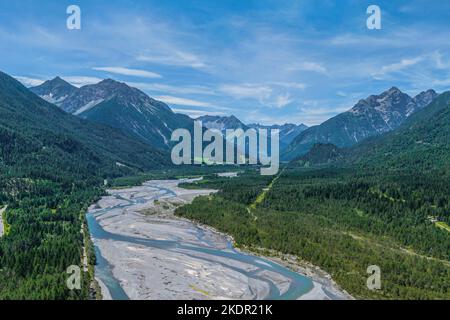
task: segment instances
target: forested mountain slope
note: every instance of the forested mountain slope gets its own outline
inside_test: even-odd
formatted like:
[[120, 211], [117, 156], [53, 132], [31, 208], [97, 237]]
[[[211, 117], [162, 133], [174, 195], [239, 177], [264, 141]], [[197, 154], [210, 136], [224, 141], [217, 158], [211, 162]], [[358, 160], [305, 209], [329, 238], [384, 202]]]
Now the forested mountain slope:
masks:
[[66, 113], [36, 96], [18, 82], [5, 74], [0, 74], [0, 123], [3, 138], [2, 149], [3, 164], [13, 163], [12, 158], [17, 155], [24, 162], [27, 154], [38, 160], [50, 153], [55, 160], [62, 161], [78, 158], [72, 165], [88, 167], [92, 169], [97, 169], [107, 166], [118, 167], [117, 162], [132, 167], [142, 169], [151, 169], [168, 163], [168, 158], [166, 154], [132, 138], [115, 129], [106, 126], [94, 124]]
[[[97, 123], [101, 123], [118, 129], [154, 147], [167, 150], [171, 147], [170, 137], [173, 131], [179, 128], [191, 129], [194, 121], [186, 115], [174, 113], [165, 103], [151, 98], [143, 92], [126, 84], [110, 79], [106, 79], [96, 84], [88, 85], [72, 90], [67, 90], [67, 84], [65, 92], [70, 92], [59, 98], [58, 106], [65, 111]], [[61, 96], [59, 90], [61, 81], [56, 78], [30, 90], [47, 99]]]
[[311, 127], [298, 135], [286, 149], [283, 155], [284, 159], [290, 160], [305, 154], [317, 143], [330, 143], [340, 147], [349, 147], [371, 137], [379, 135], [393, 130], [400, 126], [409, 116], [425, 107], [437, 97], [437, 92], [430, 90], [421, 93], [413, 98], [402, 92], [397, 88], [393, 87], [379, 95], [373, 95], [364, 100], [360, 100], [353, 108], [332, 118], [317, 126]]
[[[267, 177], [257, 177], [254, 172], [248, 171], [238, 179], [230, 180], [209, 177], [206, 181], [196, 182], [196, 187], [220, 189], [214, 196], [195, 199], [193, 203], [176, 210], [179, 215], [213, 226], [233, 236], [237, 244], [265, 254], [276, 252], [295, 255], [301, 261], [308, 261], [330, 273], [336, 282], [357, 298], [396, 299], [450, 299], [450, 238], [449, 234], [450, 216], [450, 92], [446, 92], [426, 107], [412, 115], [397, 129], [375, 138], [370, 138], [351, 148], [339, 148], [332, 144], [316, 144], [310, 152], [290, 163], [275, 180], [267, 181]], [[382, 290], [369, 290], [366, 285], [367, 269], [370, 265], [378, 265], [382, 273]]]
[[[425, 108], [415, 113], [410, 117], [397, 129], [388, 133], [375, 137], [370, 138], [350, 148], [338, 148], [334, 146], [335, 153], [330, 154], [324, 149], [324, 145], [317, 144], [305, 155], [296, 159], [303, 165], [319, 165], [333, 163], [337, 165], [353, 165], [358, 164], [364, 168], [373, 167], [381, 167], [391, 171], [396, 170], [418, 170], [423, 171], [438, 170], [446, 174], [450, 174], [450, 92], [445, 92]], [[339, 153], [339, 157], [334, 156]]]
[[372, 164], [389, 168], [401, 168], [410, 167], [420, 170], [441, 170], [449, 175], [450, 171], [450, 91], [442, 94], [426, 108], [414, 114], [398, 129], [385, 135], [366, 141], [352, 148], [348, 151], [347, 162], [365, 164]]
[[[91, 123], [66, 113], [32, 93], [18, 82], [4, 73], [0, 73], [0, 206], [9, 205], [2, 217], [6, 232], [0, 239], [0, 299], [76, 299], [88, 297], [92, 272], [83, 275], [83, 286], [81, 291], [69, 291], [66, 285], [66, 269], [71, 265], [81, 265], [83, 243], [87, 247], [89, 243], [80, 232], [87, 206], [103, 193], [103, 179], [160, 167], [168, 164], [169, 158], [164, 154], [141, 142], [136, 141], [115, 129]], [[90, 260], [92, 264], [93, 255], [91, 251]]]

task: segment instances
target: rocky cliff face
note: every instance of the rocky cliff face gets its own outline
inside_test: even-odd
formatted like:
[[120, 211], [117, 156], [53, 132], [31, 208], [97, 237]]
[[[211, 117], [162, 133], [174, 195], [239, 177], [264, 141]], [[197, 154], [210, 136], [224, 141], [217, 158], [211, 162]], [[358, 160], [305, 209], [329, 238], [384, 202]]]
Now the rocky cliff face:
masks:
[[312, 146], [318, 143], [331, 143], [339, 147], [347, 147], [355, 144], [369, 137], [385, 133], [390, 131], [400, 126], [410, 115], [426, 106], [430, 103], [437, 97], [437, 93], [431, 90], [421, 93], [413, 98], [402, 92], [397, 88], [393, 87], [379, 95], [373, 95], [365, 99], [359, 101], [352, 109], [326, 121], [320, 125], [309, 128], [296, 137], [287, 148], [283, 156], [286, 159], [291, 159], [306, 153], [310, 150]]

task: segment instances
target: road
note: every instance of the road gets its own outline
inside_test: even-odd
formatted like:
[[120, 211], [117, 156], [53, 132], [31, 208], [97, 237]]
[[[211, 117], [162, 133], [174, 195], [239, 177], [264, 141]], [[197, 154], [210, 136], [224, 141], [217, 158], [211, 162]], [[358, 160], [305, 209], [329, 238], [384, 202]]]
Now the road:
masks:
[[0, 237], [2, 237], [4, 233], [4, 228], [2, 216], [3, 216], [3, 212], [7, 209], [7, 206], [6, 206], [1, 209], [0, 210]]

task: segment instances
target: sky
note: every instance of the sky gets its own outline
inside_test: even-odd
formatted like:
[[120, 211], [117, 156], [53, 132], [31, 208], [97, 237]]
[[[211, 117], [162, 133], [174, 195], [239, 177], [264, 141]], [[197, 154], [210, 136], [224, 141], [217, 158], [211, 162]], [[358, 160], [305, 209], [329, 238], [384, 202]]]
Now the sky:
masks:
[[[14, 1], [0, 0], [0, 70], [14, 76], [28, 86], [40, 84], [45, 80], [60, 76], [76, 86], [96, 83], [106, 78], [111, 78], [141, 89], [153, 98], [166, 102], [173, 110], [195, 117], [203, 115], [235, 115], [246, 123], [278, 124], [289, 123], [316, 125], [350, 108], [359, 100], [373, 94], [378, 94], [394, 86], [411, 95], [432, 88], [439, 92], [450, 90], [450, 1], [434, 0], [371, 0], [157, 0], [51, 0], [28, 0]], [[69, 30], [65, 24], [69, 15], [65, 12], [69, 5], [78, 5], [81, 10], [81, 30]], [[381, 10], [381, 30], [369, 30], [366, 26], [368, 5], [378, 5]]]

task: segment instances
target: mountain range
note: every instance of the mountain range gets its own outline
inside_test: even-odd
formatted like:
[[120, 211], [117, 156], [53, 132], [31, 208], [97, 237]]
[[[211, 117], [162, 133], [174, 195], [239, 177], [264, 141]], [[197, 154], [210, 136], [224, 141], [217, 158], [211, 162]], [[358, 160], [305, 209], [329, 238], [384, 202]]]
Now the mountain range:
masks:
[[396, 129], [381, 135], [372, 137], [348, 148], [339, 148], [331, 144], [317, 144], [306, 154], [300, 157], [296, 161], [303, 165], [320, 165], [327, 164], [373, 166], [381, 167], [387, 170], [411, 168], [422, 172], [430, 170], [441, 170], [441, 175], [450, 175], [450, 91], [439, 95], [427, 106], [411, 115]]
[[[330, 119], [319, 125], [307, 128], [304, 124], [265, 125], [255, 124], [245, 124], [234, 116], [203, 116], [196, 119], [202, 122], [205, 129], [217, 129], [223, 131], [230, 129], [280, 129], [280, 146], [283, 160], [292, 160], [307, 153], [315, 145], [321, 148], [328, 148], [332, 145], [338, 148], [346, 148], [372, 137], [382, 135], [399, 127], [410, 117], [431, 103], [439, 95], [433, 90], [428, 90], [412, 97], [393, 86], [392, 88], [378, 95], [372, 95], [365, 99], [359, 101], [353, 108]], [[168, 151], [171, 146], [170, 137], [173, 130], [180, 128], [192, 129], [194, 120], [185, 115], [175, 113], [164, 103], [151, 98], [141, 91], [126, 84], [109, 79], [104, 80], [99, 83], [78, 88], [57, 77], [29, 90], [65, 111], [92, 122], [103, 124], [120, 130], [128, 136], [141, 141], [153, 147]]]
[[246, 130], [249, 128], [237, 118], [233, 115], [229, 116], [216, 116], [206, 115], [197, 118], [196, 121], [201, 121], [204, 128], [209, 129], [214, 129], [222, 131], [229, 129], [234, 129], [232, 130], [241, 129]]
[[[164, 169], [171, 165], [167, 151], [158, 149], [122, 123], [117, 122], [117, 129], [87, 114], [96, 110], [111, 110], [110, 117], [125, 116], [128, 112], [148, 122], [154, 121], [155, 114], [165, 114], [172, 119], [175, 114], [166, 106], [123, 84], [108, 79], [88, 89], [90, 98], [83, 99], [82, 88], [73, 88], [60, 79], [34, 90], [53, 103], [47, 102], [4, 73], [0, 73], [0, 203], [8, 204], [7, 216], [8, 234], [1, 239], [0, 295], [6, 299], [30, 297], [38, 299], [88, 298], [89, 293], [63, 292], [61, 272], [67, 265], [79, 264], [83, 256], [83, 218], [88, 206], [102, 195], [104, 180], [139, 174], [154, 169]], [[331, 169], [283, 174], [266, 199], [277, 225], [270, 218], [266, 234], [272, 236], [273, 230], [284, 238], [294, 239], [298, 232], [291, 221], [309, 222], [312, 228], [317, 228], [317, 223], [291, 216], [296, 212], [305, 213], [311, 209], [311, 216], [326, 224], [323, 234], [306, 228], [307, 245], [311, 235], [327, 235], [331, 228], [363, 232], [367, 226], [369, 238], [381, 252], [388, 251], [390, 260], [404, 255], [396, 248], [417, 248], [431, 257], [426, 260], [411, 260], [411, 266], [418, 261], [438, 261], [434, 256], [445, 259], [447, 232], [434, 227], [435, 221], [448, 223], [448, 177], [450, 173], [450, 91], [439, 95], [430, 90], [412, 98], [394, 88], [379, 96], [373, 96], [361, 101], [347, 114], [336, 116], [357, 134], [362, 130], [373, 132], [372, 136], [362, 135], [356, 144], [343, 148], [330, 143], [315, 143], [310, 151], [292, 164], [308, 165], [328, 163], [349, 167], [340, 173]], [[242, 199], [249, 198], [251, 203], [270, 180], [259, 180], [251, 173], [250, 177], [236, 180], [235, 199], [243, 203]], [[341, 241], [337, 238], [325, 239], [326, 246], [322, 249], [317, 241], [312, 254], [322, 260], [318, 253], [328, 258], [329, 243], [342, 242], [340, 253], [345, 261], [356, 261], [351, 238], [345, 233]], [[237, 118], [204, 118], [205, 126], [216, 126], [222, 130], [243, 125]], [[418, 263], [425, 273], [439, 276], [437, 283], [442, 283], [448, 274], [440, 265], [430, 271]], [[236, 216], [226, 219], [224, 225], [234, 221], [246, 228], [239, 218], [245, 210], [236, 201]], [[217, 209], [233, 210], [229, 199], [220, 198]], [[301, 126], [285, 125], [277, 128], [291, 133]], [[104, 100], [79, 112], [81, 108], [98, 97]], [[214, 206], [207, 206], [205, 213], [218, 217]], [[345, 181], [348, 171], [358, 173], [353, 179]], [[425, 277], [416, 283], [425, 283], [427, 298], [430, 291]], [[366, 177], [374, 172], [374, 183], [357, 172], [363, 172]], [[75, 106], [70, 114], [63, 110], [70, 105]], [[402, 255], [390, 256], [392, 247]], [[408, 170], [421, 175], [403, 175]], [[428, 170], [434, 174], [428, 176], [422, 175]], [[444, 286], [435, 290], [446, 293]], [[361, 243], [358, 237], [355, 242], [360, 249]], [[390, 234], [399, 234], [398, 238], [390, 238]], [[394, 177], [386, 184], [387, 175]], [[422, 192], [431, 186], [430, 193]], [[283, 216], [283, 208], [290, 209]], [[367, 259], [360, 264], [365, 268]], [[256, 128], [260, 125], [244, 125]], [[407, 254], [404, 262], [412, 256]], [[305, 207], [296, 206], [295, 201]], [[75, 102], [66, 99], [73, 97]]]
[[144, 143], [116, 129], [100, 124], [96, 124], [65, 112], [53, 104], [49, 103], [35, 95], [13, 78], [0, 72], [0, 166], [3, 172], [11, 172], [20, 171], [31, 177], [56, 176], [61, 174], [95, 176], [99, 174], [107, 176], [129, 172], [143, 171], [170, 165], [168, 154]]
[[302, 132], [309, 128], [304, 124], [297, 125], [295, 124], [287, 123], [282, 125], [269, 125], [253, 124], [249, 124], [248, 127], [256, 129], [278, 129], [280, 133], [280, 149], [283, 150]]
[[171, 145], [170, 140], [172, 131], [179, 128], [192, 128], [193, 120], [186, 115], [174, 113], [166, 104], [151, 98], [141, 91], [126, 84], [109, 79], [104, 80], [98, 83], [77, 88], [57, 77], [29, 90], [52, 103], [56, 103], [62, 110], [88, 120], [116, 128], [150, 145], [167, 151]]
[[45, 100], [56, 105], [61, 107], [65, 100], [69, 97], [75, 94], [79, 89], [59, 77], [55, 77], [53, 80], [49, 80], [38, 86], [30, 88], [30, 90]]
[[413, 98], [402, 92], [398, 88], [394, 87], [378, 95], [373, 95], [364, 100], [360, 100], [355, 106], [348, 111], [340, 114], [326, 121], [320, 125], [312, 127], [300, 133], [284, 151], [283, 158], [289, 160], [295, 158], [308, 152], [315, 144], [320, 143], [326, 144], [330, 143], [340, 147], [348, 147], [370, 137], [379, 135], [393, 130], [400, 126], [405, 120], [415, 112], [422, 109], [434, 100], [439, 95], [433, 90], [429, 90], [421, 93]]
[[269, 130], [274, 129], [278, 129], [280, 134], [280, 148], [282, 149], [289, 145], [296, 136], [308, 128], [306, 125], [302, 124], [299, 125], [287, 123], [283, 125], [263, 125], [254, 123], [250, 124], [245, 124], [236, 117], [234, 115], [230, 116], [211, 116], [208, 115], [197, 118], [196, 120], [202, 121], [203, 126], [208, 129], [216, 129], [222, 131], [229, 129], [234, 129], [232, 130], [241, 129], [246, 130], [251, 128], [256, 130], [261, 129], [265, 129]]
[[[57, 77], [38, 86], [29, 89], [45, 100], [56, 105], [66, 112], [94, 122], [104, 124], [118, 129], [150, 145], [167, 151], [171, 147], [170, 137], [173, 130], [180, 128], [192, 129], [194, 120], [185, 115], [175, 113], [164, 103], [151, 98], [141, 91], [126, 84], [109, 79], [104, 80], [98, 83], [77, 88], [59, 77]], [[297, 125], [293, 124], [275, 125], [271, 126], [255, 124], [246, 125], [234, 116], [214, 116], [206, 115], [195, 119], [202, 122], [205, 129], [217, 129], [223, 131], [227, 129], [241, 129], [246, 130], [250, 128], [280, 129], [280, 148], [286, 148], [298, 134], [308, 128], [303, 124]]]

